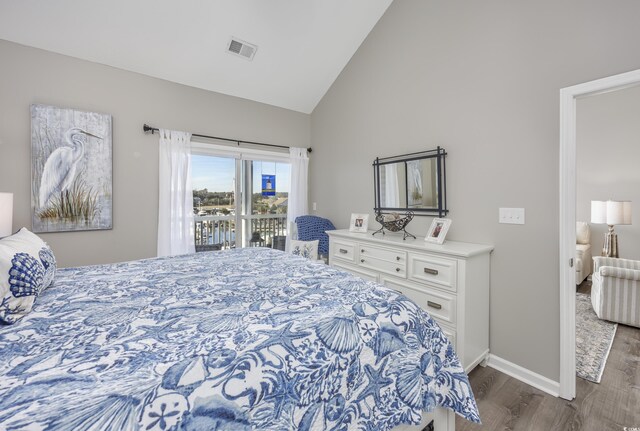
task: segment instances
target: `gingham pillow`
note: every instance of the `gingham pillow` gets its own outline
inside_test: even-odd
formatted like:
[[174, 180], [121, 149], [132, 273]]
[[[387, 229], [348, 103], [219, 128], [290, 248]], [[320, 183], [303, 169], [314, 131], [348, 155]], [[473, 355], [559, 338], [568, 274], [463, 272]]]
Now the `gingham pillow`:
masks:
[[37, 297], [42, 291], [51, 285], [56, 271], [56, 263], [55, 258], [49, 246], [37, 236], [24, 227], [16, 233], [10, 236], [0, 239], [0, 322], [6, 324], [13, 324], [30, 312]]

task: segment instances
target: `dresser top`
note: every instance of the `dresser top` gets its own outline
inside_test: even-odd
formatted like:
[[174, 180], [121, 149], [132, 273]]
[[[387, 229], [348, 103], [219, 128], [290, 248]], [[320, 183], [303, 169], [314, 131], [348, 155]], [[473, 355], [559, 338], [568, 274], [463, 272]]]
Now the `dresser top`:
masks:
[[443, 254], [460, 257], [469, 257], [480, 254], [491, 252], [495, 248], [491, 245], [452, 241], [446, 241], [441, 245], [428, 242], [419, 236], [417, 239], [409, 238], [403, 240], [402, 235], [394, 234], [383, 234], [372, 235], [373, 231], [362, 233], [351, 232], [345, 228], [340, 230], [330, 230], [325, 232], [331, 237], [342, 238], [357, 241], [365, 241], [382, 245], [394, 246], [398, 246], [419, 251]]

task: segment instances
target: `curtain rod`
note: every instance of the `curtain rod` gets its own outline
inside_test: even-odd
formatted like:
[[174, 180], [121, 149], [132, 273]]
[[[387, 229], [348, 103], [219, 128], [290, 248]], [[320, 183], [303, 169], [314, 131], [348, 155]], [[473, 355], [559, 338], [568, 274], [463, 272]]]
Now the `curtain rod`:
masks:
[[[220, 140], [229, 142], [233, 142], [239, 145], [242, 143], [247, 144], [264, 146], [280, 148], [288, 149], [291, 147], [280, 145], [263, 143], [243, 140], [232, 139], [213, 136], [200, 134], [192, 133], [192, 136], [204, 138]], [[152, 132], [150, 133], [153, 134], [160, 129], [152, 127], [144, 123], [143, 128], [144, 133]], [[310, 153], [312, 152], [312, 148], [310, 147], [306, 149]]]

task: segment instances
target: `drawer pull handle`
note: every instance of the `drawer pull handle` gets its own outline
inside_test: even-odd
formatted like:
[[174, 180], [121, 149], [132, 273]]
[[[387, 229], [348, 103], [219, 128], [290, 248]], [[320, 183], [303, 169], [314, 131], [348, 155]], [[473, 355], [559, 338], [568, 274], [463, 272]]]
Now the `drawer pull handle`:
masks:
[[361, 249], [361, 252], [364, 253], [365, 251], [365, 249]]
[[396, 272], [400, 272], [402, 270], [400, 268], [396, 268]]
[[399, 257], [398, 255], [396, 258], [397, 261], [400, 261], [401, 259], [400, 255]]
[[431, 301], [427, 301], [427, 305], [430, 307], [440, 310], [442, 307], [442, 305]]
[[363, 263], [366, 261], [363, 259], [360, 260], [362, 264]]
[[429, 268], [424, 268], [424, 273], [425, 273], [433, 275], [438, 275], [438, 270]]
[[339, 249], [339, 252], [343, 254], [347, 254], [349, 252], [345, 249]]

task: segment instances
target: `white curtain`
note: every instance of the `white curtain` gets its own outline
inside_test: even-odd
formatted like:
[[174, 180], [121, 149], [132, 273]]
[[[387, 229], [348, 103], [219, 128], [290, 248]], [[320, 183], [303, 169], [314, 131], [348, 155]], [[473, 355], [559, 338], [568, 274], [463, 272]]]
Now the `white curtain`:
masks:
[[[306, 148], [292, 148], [290, 150], [291, 176], [291, 185], [288, 199], [287, 218], [288, 226], [290, 231], [293, 223], [298, 216], [308, 214], [308, 166], [309, 160]], [[286, 243], [286, 251], [290, 250], [291, 231], [288, 233]]]
[[159, 150], [159, 198], [158, 237], [157, 252], [158, 256], [168, 256], [191, 253], [195, 253], [193, 201], [191, 178], [191, 133], [160, 129]]

